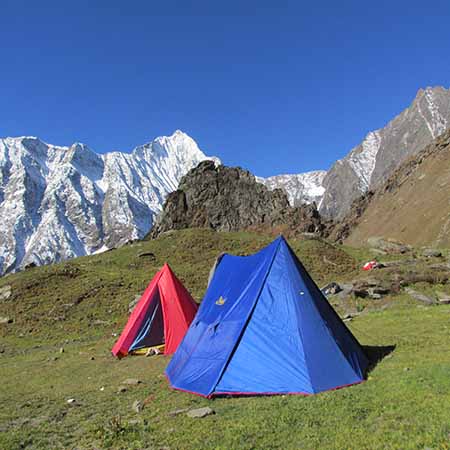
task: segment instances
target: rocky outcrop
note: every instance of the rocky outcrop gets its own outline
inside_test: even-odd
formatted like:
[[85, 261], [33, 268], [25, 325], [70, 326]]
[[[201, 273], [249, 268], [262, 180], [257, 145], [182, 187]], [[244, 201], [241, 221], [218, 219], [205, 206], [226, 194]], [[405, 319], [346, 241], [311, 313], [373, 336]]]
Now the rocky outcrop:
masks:
[[316, 233], [320, 235], [326, 233], [327, 225], [323, 223], [315, 205], [308, 205], [294, 208], [290, 206], [286, 194], [280, 189], [270, 190], [256, 181], [254, 176], [249, 172], [235, 167], [231, 168], [216, 164], [211, 161], [204, 161], [182, 178], [178, 190], [170, 194], [165, 202], [163, 210], [151, 232], [151, 237], [156, 237], [165, 231], [195, 227], [208, 228], [218, 231], [235, 231], [248, 229], [273, 228], [279, 227], [289, 231]]

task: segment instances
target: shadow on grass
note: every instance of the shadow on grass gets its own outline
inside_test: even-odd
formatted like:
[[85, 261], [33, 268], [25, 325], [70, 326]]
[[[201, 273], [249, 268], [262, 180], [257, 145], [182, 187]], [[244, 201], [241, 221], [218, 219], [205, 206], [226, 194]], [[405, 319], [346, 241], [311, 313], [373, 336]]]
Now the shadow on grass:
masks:
[[369, 365], [365, 374], [369, 374], [376, 366], [380, 362], [386, 357], [394, 351], [397, 345], [389, 345], [387, 346], [363, 346], [364, 352], [369, 360]]

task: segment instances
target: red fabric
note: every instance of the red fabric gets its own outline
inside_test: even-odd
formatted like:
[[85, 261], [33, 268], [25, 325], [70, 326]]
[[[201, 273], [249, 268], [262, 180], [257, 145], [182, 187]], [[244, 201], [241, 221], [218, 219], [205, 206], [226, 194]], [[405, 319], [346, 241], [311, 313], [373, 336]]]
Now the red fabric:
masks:
[[366, 263], [365, 263], [362, 269], [366, 271], [372, 270], [375, 266], [376, 268], [377, 262], [375, 261], [371, 261]]
[[165, 341], [165, 354], [169, 354], [174, 353], [184, 336], [197, 311], [198, 306], [186, 289], [176, 277], [167, 263], [163, 267], [154, 277], [148, 286], [131, 314], [127, 323], [118, 340], [112, 350], [113, 355], [119, 357], [123, 357], [128, 354], [128, 350], [134, 341], [142, 325], [147, 308], [155, 298], [155, 293], [159, 290], [160, 297], [163, 313]]
[[197, 312], [198, 306], [189, 293], [175, 275], [167, 263], [163, 269], [164, 273], [159, 282], [164, 321], [165, 349], [164, 354], [171, 354], [176, 351]]

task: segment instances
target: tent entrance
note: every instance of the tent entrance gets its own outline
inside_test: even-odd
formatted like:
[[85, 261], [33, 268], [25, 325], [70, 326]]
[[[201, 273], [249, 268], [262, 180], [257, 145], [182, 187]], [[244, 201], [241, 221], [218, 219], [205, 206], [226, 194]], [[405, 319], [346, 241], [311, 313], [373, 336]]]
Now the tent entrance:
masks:
[[144, 348], [146, 352], [150, 347], [158, 347], [165, 344], [164, 333], [164, 321], [159, 289], [156, 289], [154, 295], [146, 312], [142, 327], [128, 351], [141, 354]]

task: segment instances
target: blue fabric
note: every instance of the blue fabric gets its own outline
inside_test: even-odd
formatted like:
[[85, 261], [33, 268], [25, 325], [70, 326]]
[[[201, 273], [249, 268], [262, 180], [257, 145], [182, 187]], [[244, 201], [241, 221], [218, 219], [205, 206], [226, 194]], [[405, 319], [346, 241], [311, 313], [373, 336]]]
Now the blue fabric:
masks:
[[367, 360], [359, 344], [336, 314], [296, 257], [284, 239], [280, 237], [257, 254], [246, 257], [225, 256], [217, 268], [197, 315], [168, 367], [166, 372], [173, 387], [209, 396], [227, 393], [236, 394], [302, 393], [310, 394], [362, 381], [367, 365]]
[[146, 316], [144, 320], [141, 328], [133, 343], [130, 347], [129, 351], [137, 350], [138, 349], [164, 344], [164, 325], [162, 309], [158, 290], [157, 290], [146, 312]]

